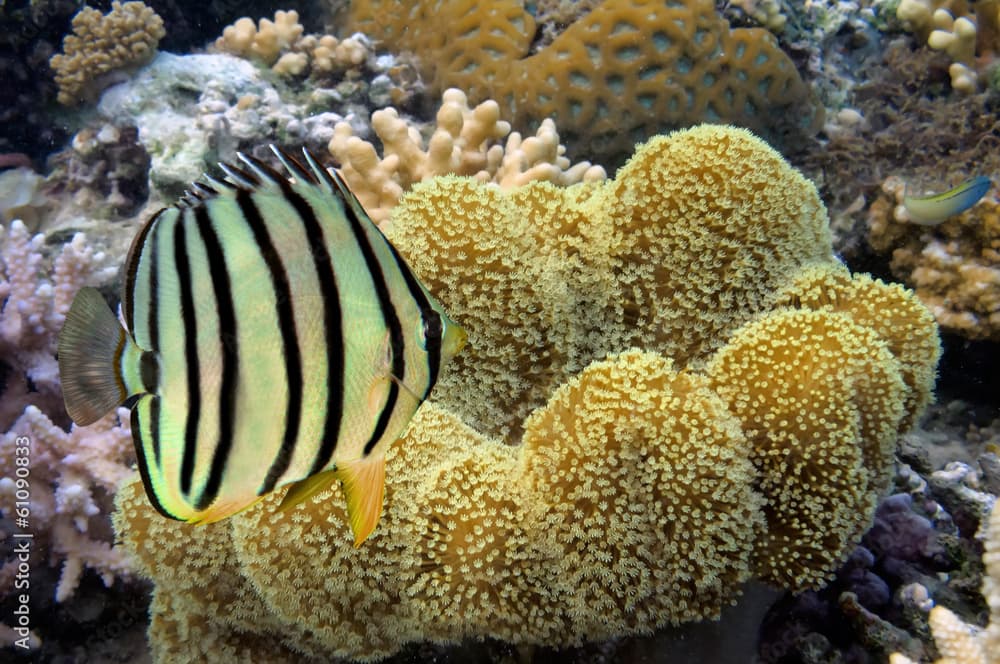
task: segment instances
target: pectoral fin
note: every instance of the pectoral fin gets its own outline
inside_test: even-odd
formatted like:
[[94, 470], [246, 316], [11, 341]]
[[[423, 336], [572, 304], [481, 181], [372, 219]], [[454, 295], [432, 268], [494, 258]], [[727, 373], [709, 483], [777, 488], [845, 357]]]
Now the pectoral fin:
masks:
[[370, 535], [378, 523], [382, 512], [384, 496], [385, 459], [383, 455], [374, 455], [367, 458], [341, 464], [335, 472], [337, 476], [342, 482], [347, 504], [348, 519], [355, 538], [354, 547], [359, 547]]

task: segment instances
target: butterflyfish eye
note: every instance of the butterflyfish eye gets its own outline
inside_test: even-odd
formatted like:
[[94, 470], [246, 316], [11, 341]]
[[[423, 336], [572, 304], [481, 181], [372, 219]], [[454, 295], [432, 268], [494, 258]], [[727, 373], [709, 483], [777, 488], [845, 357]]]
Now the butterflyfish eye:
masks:
[[439, 340], [443, 332], [443, 325], [440, 316], [437, 312], [433, 312], [424, 319], [423, 323], [421, 345], [426, 351], [429, 340]]

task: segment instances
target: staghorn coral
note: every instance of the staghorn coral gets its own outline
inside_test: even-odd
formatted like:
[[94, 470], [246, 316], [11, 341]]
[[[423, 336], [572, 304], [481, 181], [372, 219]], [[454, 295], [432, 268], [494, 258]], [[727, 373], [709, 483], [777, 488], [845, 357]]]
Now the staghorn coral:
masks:
[[[116, 578], [129, 578], [131, 571], [129, 560], [121, 546], [112, 545], [107, 516], [111, 509], [112, 498], [121, 480], [132, 475], [133, 449], [128, 412], [122, 409], [87, 428], [74, 426], [68, 434], [54, 423], [32, 404], [0, 439], [0, 513], [14, 515], [19, 500], [15, 475], [18, 440], [29, 440], [30, 527], [35, 551], [47, 551], [51, 566], [61, 565], [62, 569], [55, 595], [56, 602], [62, 602], [74, 593], [85, 568], [95, 571], [109, 587]], [[0, 566], [0, 596], [13, 591], [15, 560]]]
[[[339, 160], [341, 172], [372, 218], [382, 225], [403, 193], [415, 183], [443, 174], [473, 175], [482, 182], [494, 182], [507, 190], [531, 181], [542, 180], [564, 185], [603, 180], [606, 176], [603, 168], [582, 162], [571, 166], [552, 120], [545, 120], [533, 137], [522, 138], [518, 132], [510, 133], [510, 123], [500, 120], [499, 104], [489, 99], [470, 109], [465, 93], [457, 89], [447, 89], [442, 96], [442, 103], [436, 115], [437, 126], [424, 148], [421, 135], [391, 107], [372, 113], [372, 127], [383, 145], [383, 158], [379, 158], [374, 146], [355, 135], [353, 127], [347, 122], [337, 123], [328, 150]], [[499, 143], [505, 136], [507, 140], [504, 146]]]
[[[612, 182], [563, 188], [539, 181], [511, 191], [450, 175], [419, 184], [395, 207], [389, 236], [427, 286], [470, 332], [463, 366], [446, 374], [387, 459], [387, 499], [381, 525], [360, 550], [352, 548], [337, 487], [288, 512], [275, 512], [281, 492], [229, 520], [198, 529], [199, 550], [191, 561], [189, 526], [157, 517], [135, 481], [119, 492], [116, 529], [156, 587], [151, 635], [159, 661], [203, 658], [207, 648], [219, 648], [225, 661], [241, 658], [240, 639], [271, 640], [267, 653], [279, 661], [297, 657], [378, 659], [411, 641], [493, 636], [515, 643], [569, 644], [715, 616], [754, 572], [795, 589], [819, 584], [851, 550], [872, 515], [875, 495], [886, 485], [895, 434], [923, 405], [920, 365], [937, 359], [917, 341], [934, 334], [934, 324], [905, 294], [873, 281], [831, 278], [827, 298], [818, 298], [801, 271], [832, 262], [824, 212], [813, 188], [750, 133], [729, 127], [702, 127], [648, 142]], [[869, 297], [914, 315], [895, 338], [855, 300]], [[681, 294], [659, 290], [639, 278], [653, 256], [676, 274]], [[652, 311], [677, 306], [676, 335], [695, 339], [668, 339]], [[782, 539], [796, 547], [769, 568], [767, 548]], [[726, 248], [719, 256], [701, 260], [709, 241]], [[803, 378], [775, 381], [774, 390], [759, 389], [764, 376]], [[642, 297], [644, 306], [627, 310], [620, 302]], [[722, 167], [734, 188], [719, 185]], [[677, 170], [658, 173], [674, 157]]]
[[[437, 92], [451, 86], [465, 90], [475, 102], [493, 98], [517, 127], [526, 128], [552, 117], [570, 143], [592, 155], [628, 154], [634, 142], [661, 130], [705, 121], [736, 122], [763, 132], [785, 131], [795, 122], [810, 126], [815, 112], [808, 107], [808, 93], [793, 65], [766, 29], [732, 28], [716, 14], [713, 0], [690, 0], [668, 3], [650, 0], [606, 0], [578, 19], [541, 51], [528, 55], [536, 22], [520, 3], [510, 0], [485, 4], [466, 0], [439, 2], [412, 0], [401, 10], [382, 0], [364, 0], [351, 4], [352, 27], [395, 48], [416, 54], [425, 77]], [[446, 34], [438, 29], [441, 24], [453, 26]]]
[[39, 404], [47, 413], [61, 412], [57, 364], [55, 360], [56, 338], [76, 291], [83, 285], [103, 281], [114, 269], [106, 265], [106, 254], [87, 244], [84, 234], [77, 234], [54, 255], [45, 250], [46, 238], [43, 234], [32, 235], [21, 221], [16, 220], [7, 227], [0, 226], [0, 355], [11, 369], [3, 394], [3, 407], [0, 411], [0, 427], [7, 428], [30, 401]]
[[914, 289], [921, 300], [931, 311], [942, 328], [973, 339], [1000, 339], [1000, 206], [994, 194], [989, 194], [975, 206], [933, 228], [922, 227], [907, 223], [898, 210], [905, 188], [899, 178], [887, 178], [868, 212], [869, 242], [876, 251], [891, 254], [890, 268], [895, 276]]
[[97, 9], [85, 7], [73, 19], [73, 34], [66, 37], [63, 43], [63, 52], [52, 57], [50, 61], [59, 89], [58, 99], [63, 104], [72, 105], [94, 96], [114, 71], [138, 66], [147, 62], [154, 56], [158, 42], [165, 34], [162, 18], [140, 1], [122, 3], [115, 0], [109, 13], [103, 16]]

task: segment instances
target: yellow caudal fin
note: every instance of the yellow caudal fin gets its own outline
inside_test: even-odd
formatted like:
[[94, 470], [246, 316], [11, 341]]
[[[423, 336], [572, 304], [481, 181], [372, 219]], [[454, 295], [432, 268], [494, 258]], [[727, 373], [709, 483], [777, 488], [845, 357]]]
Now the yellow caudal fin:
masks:
[[304, 501], [326, 489], [334, 482], [339, 479], [335, 470], [328, 470], [306, 478], [293, 484], [287, 492], [278, 508], [278, 511], [288, 511]]
[[342, 463], [335, 472], [342, 482], [347, 503], [348, 519], [355, 538], [354, 547], [359, 547], [370, 535], [378, 523], [382, 512], [384, 495], [385, 457], [380, 454], [363, 459]]
[[91, 424], [126, 400], [129, 395], [122, 377], [121, 358], [126, 349], [133, 350], [134, 345], [97, 289], [86, 287], [78, 292], [67, 315], [59, 337], [58, 358], [60, 376], [66, 409], [73, 421], [79, 425]]

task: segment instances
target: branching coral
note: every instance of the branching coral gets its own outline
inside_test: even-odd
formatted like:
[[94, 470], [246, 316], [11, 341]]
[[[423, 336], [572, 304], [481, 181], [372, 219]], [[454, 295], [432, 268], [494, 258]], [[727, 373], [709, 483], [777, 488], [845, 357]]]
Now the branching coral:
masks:
[[[92, 427], [73, 427], [70, 433], [65, 432], [34, 406], [29, 406], [24, 413], [0, 439], [0, 513], [13, 516], [19, 499], [15, 474], [18, 438], [30, 441], [29, 467], [30, 525], [34, 547], [48, 553], [50, 564], [63, 566], [55, 597], [60, 603], [74, 593], [84, 569], [95, 570], [109, 587], [116, 578], [129, 577], [131, 566], [122, 547], [110, 545], [107, 516], [110, 511], [112, 498], [121, 480], [132, 475], [133, 447], [126, 409], [108, 416]], [[0, 567], [0, 596], [13, 590], [15, 560]]]
[[893, 253], [890, 265], [894, 275], [913, 288], [943, 328], [974, 339], [1000, 339], [1000, 206], [994, 194], [989, 194], [975, 206], [933, 228], [926, 228], [907, 223], [897, 211], [898, 202], [902, 199], [904, 187], [899, 178], [890, 178], [883, 184], [882, 193], [872, 204], [868, 214], [869, 242], [876, 251]]
[[256, 23], [246, 16], [224, 29], [223, 34], [214, 44], [215, 50], [258, 61], [272, 68], [276, 73], [289, 76], [303, 75], [311, 68], [313, 73], [322, 74], [362, 64], [372, 52], [370, 45], [362, 35], [356, 35], [340, 40], [331, 35], [303, 35], [305, 29], [299, 22], [298, 12], [277, 10], [273, 21], [265, 18]]
[[[280, 493], [225, 522], [198, 529], [192, 556], [189, 526], [157, 517], [135, 481], [120, 492], [116, 528], [157, 586], [151, 635], [159, 659], [196, 659], [215, 646], [231, 661], [241, 657], [240, 639], [273, 639], [268, 651], [277, 658], [340, 656], [374, 660], [410, 641], [493, 636], [515, 643], [563, 645], [716, 616], [754, 573], [796, 590], [819, 585], [855, 545], [888, 478], [894, 437], [924, 404], [935, 355], [920, 343], [934, 338], [934, 322], [904, 292], [833, 269], [825, 216], [814, 189], [749, 132], [718, 126], [694, 129], [645, 144], [613, 182], [563, 188], [539, 181], [508, 192], [470, 178], [446, 176], [416, 185], [394, 210], [389, 235], [423, 280], [470, 333], [462, 365], [441, 379], [432, 402], [423, 405], [387, 462], [387, 501], [381, 525], [361, 549], [352, 548], [337, 488], [286, 512], [274, 512]], [[890, 303], [905, 328], [894, 337], [861, 300]], [[643, 266], [655, 260], [674, 277], [679, 292], [658, 289]], [[832, 274], [821, 298], [802, 272], [826, 264]], [[675, 308], [674, 320], [654, 312]], [[713, 242], [722, 253], [703, 257]]]
[[[28, 402], [42, 400], [41, 406], [58, 397], [58, 371], [55, 359], [56, 337], [74, 295], [81, 286], [105, 276], [104, 254], [88, 245], [84, 236], [79, 233], [53, 257], [45, 251], [45, 236], [41, 234], [31, 235], [21, 221], [15, 221], [8, 227], [0, 227], [0, 354], [12, 369], [3, 394], [3, 408], [0, 412], [0, 426], [6, 427], [18, 416]], [[28, 381], [35, 388], [29, 396]], [[57, 407], [45, 409], [54, 412], [61, 409]]]
[[[993, 0], [973, 0], [956, 2], [941, 0], [901, 0], [897, 8], [897, 17], [932, 49], [946, 52], [953, 61], [949, 69], [952, 87], [959, 92], [972, 93], [976, 91], [982, 64], [990, 64], [1000, 47], [1000, 4]], [[977, 56], [981, 56], [981, 62], [977, 62]]]
[[[468, 92], [473, 101], [495, 98], [507, 116], [521, 129], [551, 117], [571, 140], [594, 154], [628, 153], [634, 141], [661, 130], [706, 121], [737, 122], [764, 132], [787, 128], [789, 117], [809, 125], [814, 112], [807, 108], [807, 91], [789, 58], [781, 50], [767, 29], [732, 29], [716, 14], [713, 0], [689, 0], [667, 3], [651, 0], [606, 0], [566, 29], [550, 45], [528, 56], [536, 23], [521, 3], [510, 0], [485, 4], [466, 0], [435, 2], [417, 0], [403, 4], [366, 0], [352, 3], [353, 27], [396, 48], [416, 53], [425, 77], [436, 91], [453, 85]], [[799, 106], [802, 112], [789, 114], [778, 110]], [[442, 23], [453, 27], [445, 33], [439, 30]]]
[[[18, 437], [30, 439], [31, 526], [37, 546], [49, 549], [50, 563], [64, 567], [55, 599], [61, 601], [73, 593], [84, 568], [95, 569], [107, 582], [129, 572], [122, 550], [110, 547], [106, 518], [117, 482], [130, 473], [131, 438], [127, 426], [118, 427], [110, 417], [93, 429], [74, 428], [68, 434], [50, 419], [64, 420], [55, 355], [56, 337], [75, 292], [84, 284], [101, 283], [107, 276], [103, 253], [88, 245], [83, 234], [78, 234], [54, 256], [47, 255], [44, 234], [31, 235], [19, 220], [0, 229], [0, 354], [8, 365], [0, 415], [0, 427], [7, 431], [0, 436], [0, 511], [9, 517], [15, 508], [15, 450]], [[0, 570], [0, 594], [12, 589], [11, 567]]]
[[61, 103], [71, 105], [94, 96], [96, 91], [93, 87], [107, 81], [107, 76], [116, 70], [142, 65], [152, 59], [159, 41], [165, 34], [162, 20], [155, 12], [140, 1], [121, 3], [115, 0], [109, 13], [103, 16], [97, 9], [85, 7], [74, 18], [72, 23], [74, 34], [66, 37], [63, 44], [63, 52], [52, 57], [50, 63], [60, 90], [58, 99]]
[[[564, 185], [603, 180], [606, 176], [603, 168], [582, 162], [571, 166], [552, 120], [544, 121], [534, 137], [523, 138], [518, 132], [510, 133], [510, 124], [501, 120], [499, 105], [490, 99], [470, 109], [465, 93], [449, 88], [442, 96], [442, 104], [436, 116], [437, 126], [425, 148], [419, 132], [390, 107], [372, 114], [372, 127], [383, 146], [383, 158], [379, 158], [374, 146], [354, 135], [353, 127], [347, 122], [338, 123], [328, 149], [340, 162], [340, 170], [373, 219], [380, 224], [385, 221], [403, 193], [415, 183], [443, 174], [473, 175], [482, 182], [495, 182], [505, 189], [519, 186], [531, 181], [542, 180]], [[498, 143], [506, 137], [506, 146]]]

